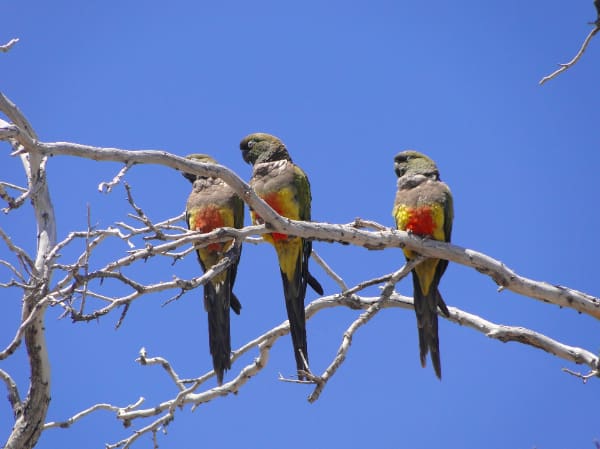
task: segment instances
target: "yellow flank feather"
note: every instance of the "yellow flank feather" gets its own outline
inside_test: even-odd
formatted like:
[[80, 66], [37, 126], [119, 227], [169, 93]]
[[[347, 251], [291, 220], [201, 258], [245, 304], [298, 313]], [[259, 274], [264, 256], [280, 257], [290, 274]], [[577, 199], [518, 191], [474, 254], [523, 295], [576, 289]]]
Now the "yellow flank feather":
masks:
[[300, 208], [298, 202], [296, 189], [291, 187], [286, 187], [275, 192], [263, 194], [262, 197], [274, 210], [282, 216], [295, 220], [300, 220]]
[[402, 204], [396, 206], [393, 210], [393, 216], [396, 223], [397, 229], [401, 230], [405, 230], [410, 216], [409, 208], [406, 205]]
[[[275, 233], [262, 235], [264, 240], [275, 246], [279, 261], [281, 270], [290, 281], [294, 278], [297, 262], [302, 250], [302, 239], [294, 237], [289, 237], [283, 234]], [[275, 192], [263, 193], [260, 196], [281, 216], [295, 220], [300, 220], [300, 209], [296, 195], [296, 189], [291, 187], [286, 187]], [[251, 218], [254, 223], [260, 223], [263, 221], [251, 210]]]
[[[434, 204], [419, 206], [413, 208], [403, 204], [397, 206], [393, 211], [393, 215], [395, 219], [398, 229], [407, 231], [419, 235], [441, 241], [445, 241], [444, 226], [444, 209], [441, 204], [432, 203]], [[434, 278], [439, 259], [427, 259], [417, 266], [415, 270], [418, 276], [421, 289], [424, 295], [427, 295]], [[414, 258], [414, 252], [408, 249], [402, 250], [408, 260]]]
[[223, 223], [222, 227], [235, 227], [234, 224], [234, 214], [232, 209], [226, 208], [222, 208], [219, 210]]

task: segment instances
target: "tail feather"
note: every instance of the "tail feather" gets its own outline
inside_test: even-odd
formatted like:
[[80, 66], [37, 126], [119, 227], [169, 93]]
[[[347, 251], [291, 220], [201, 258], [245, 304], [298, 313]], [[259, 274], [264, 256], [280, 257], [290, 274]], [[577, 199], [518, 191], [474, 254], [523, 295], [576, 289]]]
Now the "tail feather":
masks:
[[436, 286], [432, 285], [427, 295], [423, 295], [416, 275], [413, 272], [414, 298], [414, 304], [417, 321], [419, 338], [420, 360], [422, 367], [426, 367], [426, 357], [429, 352], [436, 375], [440, 380], [442, 375], [439, 345], [438, 326], [438, 305], [443, 314], [448, 316], [449, 312]]
[[242, 307], [241, 303], [237, 297], [233, 292], [231, 292], [230, 301], [230, 306], [232, 310], [233, 310], [235, 314], [240, 315]]
[[286, 308], [288, 318], [290, 325], [290, 334], [291, 334], [299, 380], [304, 380], [303, 371], [307, 370], [308, 359], [304, 300], [306, 288], [306, 280], [302, 281], [301, 278], [298, 283], [290, 282], [282, 271], [282, 276]]
[[227, 282], [215, 286], [212, 282], [208, 282], [204, 288], [204, 298], [205, 308], [208, 314], [209, 344], [214, 369], [216, 373], [218, 383], [220, 386], [223, 382], [224, 371], [231, 369], [230, 315], [230, 302], [231, 289], [227, 286]]
[[325, 294], [323, 288], [319, 282], [311, 273], [307, 271], [307, 282], [311, 287], [317, 294], [321, 295]]
[[439, 290], [436, 289], [437, 299], [436, 297], [437, 303], [437, 305], [442, 313], [445, 317], [449, 317], [450, 313], [439, 291]]

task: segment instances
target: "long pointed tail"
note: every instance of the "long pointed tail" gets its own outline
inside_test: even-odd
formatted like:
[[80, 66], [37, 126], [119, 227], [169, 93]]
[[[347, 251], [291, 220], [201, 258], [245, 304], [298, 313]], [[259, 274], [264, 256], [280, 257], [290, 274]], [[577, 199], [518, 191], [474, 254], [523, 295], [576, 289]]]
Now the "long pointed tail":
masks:
[[287, 315], [290, 325], [290, 332], [291, 334], [299, 380], [305, 380], [303, 372], [308, 369], [308, 359], [304, 300], [306, 289], [306, 280], [300, 280], [299, 285], [295, 285], [293, 282], [289, 282], [285, 274], [282, 272], [285, 299]]
[[423, 295], [417, 282], [415, 282], [414, 295], [414, 302], [418, 328], [420, 353], [420, 359], [422, 367], [426, 367], [426, 357], [429, 352], [436, 375], [441, 380], [441, 367], [438, 330], [438, 316], [437, 311], [439, 307], [444, 315], [448, 316], [448, 310], [437, 288], [432, 286], [427, 295]]
[[317, 294], [321, 295], [325, 294], [323, 288], [319, 282], [311, 273], [307, 271], [307, 282], [311, 287]]
[[231, 365], [230, 317], [230, 300], [231, 290], [226, 282], [216, 286], [209, 282], [204, 286], [204, 296], [205, 308], [208, 314], [209, 344], [214, 369], [216, 373], [218, 384], [221, 385], [223, 381], [224, 372], [230, 369]]

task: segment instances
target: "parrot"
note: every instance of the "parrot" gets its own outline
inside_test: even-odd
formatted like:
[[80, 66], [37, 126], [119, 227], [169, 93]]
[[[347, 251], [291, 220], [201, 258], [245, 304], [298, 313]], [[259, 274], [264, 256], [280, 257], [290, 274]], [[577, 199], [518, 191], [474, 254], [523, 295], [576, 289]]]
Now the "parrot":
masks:
[[[242, 228], [244, 219], [244, 204], [240, 197], [220, 178], [200, 176], [183, 172], [184, 177], [194, 184], [186, 205], [186, 222], [190, 230], [206, 233], [221, 227]], [[223, 271], [204, 284], [204, 307], [208, 315], [209, 347], [218, 384], [222, 386], [224, 373], [231, 368], [230, 308], [239, 316], [242, 305], [232, 290], [234, 285], [239, 259], [239, 253], [236, 259]], [[233, 240], [214, 243], [196, 249], [199, 262], [204, 272], [220, 261], [233, 244]], [[190, 154], [186, 158], [199, 162], [217, 164], [212, 157], [202, 154]]]
[[[294, 164], [283, 142], [275, 136], [264, 133], [253, 133], [243, 138], [240, 144], [243, 160], [253, 166], [253, 172], [250, 183], [256, 194], [264, 200], [280, 215], [294, 220], [311, 221], [311, 193], [308, 177], [300, 167]], [[303, 374], [308, 371], [308, 358], [304, 301], [307, 282], [318, 295], [323, 295], [323, 288], [308, 270], [308, 263], [312, 248], [312, 241], [275, 232], [262, 236], [266, 241], [274, 246], [277, 254], [283, 285], [286, 309], [289, 322], [297, 369], [298, 379], [303, 380], [307, 377]], [[251, 216], [253, 223], [258, 224], [264, 221], [251, 209]]]
[[[453, 219], [453, 199], [449, 187], [441, 181], [438, 169], [434, 161], [423, 154], [412, 150], [399, 152], [394, 159], [395, 172], [398, 177], [396, 194], [392, 214], [398, 229], [420, 236], [446, 242], [450, 242]], [[438, 289], [438, 285], [449, 261], [430, 258], [423, 261], [412, 270], [414, 297], [414, 307], [417, 319], [421, 366], [426, 367], [426, 357], [429, 351], [436, 376], [441, 380], [441, 368], [438, 331], [438, 308], [445, 316], [449, 316], [449, 311]], [[414, 251], [403, 249], [407, 261], [415, 257]]]

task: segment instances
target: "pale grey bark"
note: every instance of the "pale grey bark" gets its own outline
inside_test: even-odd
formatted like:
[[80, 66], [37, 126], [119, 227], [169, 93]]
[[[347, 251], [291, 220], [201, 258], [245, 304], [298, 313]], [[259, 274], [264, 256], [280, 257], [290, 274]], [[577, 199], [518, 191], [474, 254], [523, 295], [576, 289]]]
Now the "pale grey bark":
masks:
[[594, 3], [597, 13], [597, 19], [592, 23], [594, 26], [592, 30], [588, 34], [584, 40], [578, 51], [575, 55], [569, 62], [565, 63], [559, 64], [559, 68], [550, 74], [544, 77], [539, 81], [539, 85], [542, 85], [546, 82], [554, 78], [563, 72], [567, 70], [576, 64], [580, 59], [583, 55], [592, 39], [600, 30], [600, 2], [597, 0]]
[[[37, 227], [37, 249], [32, 274], [27, 281], [28, 287], [23, 300], [22, 313], [23, 333], [30, 366], [30, 383], [26, 398], [15, 411], [15, 422], [11, 433], [5, 445], [6, 449], [27, 449], [35, 446], [42, 432], [50, 400], [50, 367], [47, 350], [44, 322], [47, 302], [42, 302], [46, 296], [51, 278], [50, 261], [47, 256], [56, 243], [56, 224], [54, 210], [50, 197], [45, 170], [46, 155], [34, 152], [21, 155], [28, 182], [28, 191], [35, 215]], [[14, 123], [19, 125], [22, 133], [31, 139], [37, 139], [34, 131], [17, 107], [0, 93], [0, 108]], [[18, 144], [13, 141], [13, 148], [18, 148]]]
[[[0, 239], [31, 271], [27, 280], [19, 270], [6, 261], [0, 261], [17, 276], [25, 293], [21, 323], [12, 341], [0, 354], [0, 360], [10, 356], [24, 339], [30, 365], [31, 381], [26, 399], [21, 400], [17, 386], [8, 373], [0, 370], [0, 379], [4, 381], [15, 416], [14, 428], [6, 444], [8, 448], [33, 448], [44, 429], [67, 426], [98, 410], [112, 411], [123, 424], [144, 423], [127, 438], [107, 446], [128, 448], [143, 434], [155, 434], [170, 422], [181, 405], [190, 404], [194, 406], [235, 393], [268, 363], [271, 348], [277, 339], [289, 332], [289, 324], [285, 322], [244, 345], [233, 353], [233, 362], [249, 350], [258, 349], [258, 356], [252, 363], [239, 368], [237, 376], [222, 386], [202, 390], [204, 382], [213, 376], [212, 372], [190, 380], [181, 379], [165, 357], [148, 357], [143, 349], [137, 361], [143, 365], [161, 365], [178, 389], [178, 394], [169, 400], [142, 409], [143, 399], [124, 407], [107, 404], [95, 404], [63, 422], [44, 423], [50, 397], [50, 370], [44, 334], [44, 316], [48, 306], [62, 307], [75, 320], [96, 319], [124, 305], [120, 323], [132, 301], [152, 292], [170, 290], [179, 291], [174, 300], [190, 289], [197, 287], [226, 267], [227, 260], [197, 278], [189, 280], [178, 279], [145, 285], [121, 273], [122, 268], [158, 255], [179, 258], [192, 251], [192, 245], [202, 245], [234, 238], [238, 245], [243, 241], [254, 241], [263, 234], [275, 231], [321, 241], [345, 243], [377, 250], [408, 247], [425, 257], [443, 258], [473, 268], [494, 280], [499, 287], [548, 303], [570, 308], [600, 319], [600, 300], [585, 293], [527, 278], [516, 273], [501, 262], [479, 252], [442, 242], [427, 240], [371, 222], [360, 220], [347, 224], [337, 224], [293, 221], [277, 215], [249, 186], [227, 167], [200, 163], [164, 152], [151, 150], [131, 151], [114, 148], [101, 148], [65, 142], [49, 143], [39, 142], [29, 123], [13, 104], [0, 94], [0, 109], [12, 123], [0, 120], [0, 139], [12, 142], [14, 156], [20, 156], [23, 161], [29, 185], [16, 201], [4, 190], [0, 191], [0, 197], [8, 203], [8, 209], [21, 206], [26, 198], [31, 199], [38, 227], [38, 246], [34, 261], [0, 229]], [[128, 187], [129, 201], [141, 226], [137, 227], [122, 223], [110, 228], [72, 232], [59, 243], [56, 237], [56, 223], [45, 174], [45, 161], [50, 155], [78, 157], [92, 160], [123, 162], [123, 167], [110, 182], [101, 183], [100, 190], [107, 191], [123, 181], [125, 174], [137, 164], [157, 164], [190, 173], [222, 177], [267, 224], [239, 229], [224, 228], [205, 234], [190, 232], [177, 224], [180, 216], [154, 224], [134, 202]], [[390, 307], [413, 308], [412, 299], [398, 295], [394, 290], [394, 285], [411, 271], [409, 265], [395, 272], [348, 288], [344, 280], [321, 260], [321, 264], [340, 287], [339, 294], [318, 299], [307, 306], [307, 318], [329, 307], [346, 307], [365, 310], [343, 334], [338, 352], [322, 374], [308, 373], [308, 382], [316, 385], [309, 401], [315, 401], [347, 356], [355, 332], [381, 310]], [[487, 336], [504, 342], [513, 341], [532, 346], [570, 362], [587, 365], [591, 373], [579, 377], [586, 379], [599, 373], [598, 357], [586, 349], [570, 346], [529, 329], [497, 324], [450, 306], [450, 321], [473, 328]], [[81, 272], [90, 255], [105, 239], [118, 238], [128, 243], [133, 238], [142, 234], [160, 242], [137, 249], [133, 248], [125, 255], [115, 255], [109, 263], [99, 269]], [[115, 298], [87, 288], [89, 280], [114, 278], [131, 289], [131, 293]], [[86, 249], [72, 265], [58, 265], [52, 261], [65, 246], [80, 238], [86, 239]], [[101, 299], [106, 305], [87, 313], [82, 306], [76, 310], [69, 299], [78, 294]], [[379, 297], [364, 297], [357, 294], [367, 286], [381, 284], [383, 288]], [[52, 274], [60, 271], [64, 275], [50, 288]]]

